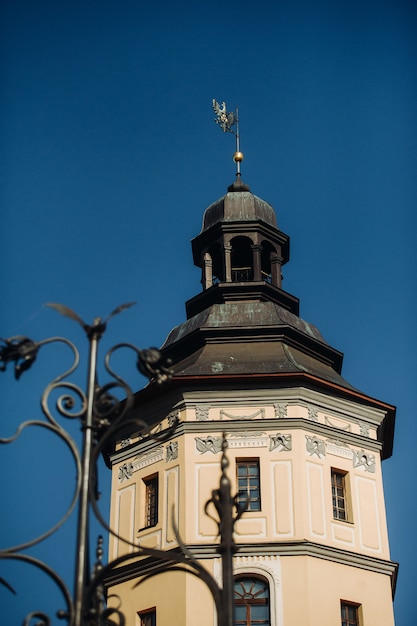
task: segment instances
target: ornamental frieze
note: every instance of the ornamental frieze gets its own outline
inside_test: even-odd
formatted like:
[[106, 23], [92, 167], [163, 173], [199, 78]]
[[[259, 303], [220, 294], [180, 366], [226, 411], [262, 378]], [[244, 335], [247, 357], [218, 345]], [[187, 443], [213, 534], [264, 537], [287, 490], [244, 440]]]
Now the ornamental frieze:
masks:
[[[332, 427], [346, 432], [350, 432], [351, 430], [351, 424], [348, 422], [343, 422], [337, 418], [333, 418], [333, 422], [327, 415], [325, 417], [325, 424]], [[335, 419], [338, 423], [334, 422]]]
[[130, 478], [133, 473], [141, 469], [164, 459], [164, 452], [162, 447], [159, 447], [154, 450], [149, 451], [135, 457], [132, 462], [123, 464], [119, 469], [119, 473], [118, 478], [119, 482], [123, 482], [125, 480]]
[[258, 418], [260, 416], [261, 420], [265, 418], [265, 410], [266, 409], [262, 408], [249, 415], [236, 415], [228, 413], [222, 409], [221, 409], [219, 413], [220, 415], [220, 419], [223, 419], [224, 417], [228, 419], [239, 420], [250, 420]]
[[352, 450], [344, 443], [337, 440], [330, 440], [326, 442], [326, 453], [343, 458], [352, 460], [353, 456]]
[[246, 448], [260, 448], [267, 447], [268, 441], [265, 433], [261, 432], [246, 431], [241, 433], [234, 433], [228, 437], [228, 443], [229, 449]]

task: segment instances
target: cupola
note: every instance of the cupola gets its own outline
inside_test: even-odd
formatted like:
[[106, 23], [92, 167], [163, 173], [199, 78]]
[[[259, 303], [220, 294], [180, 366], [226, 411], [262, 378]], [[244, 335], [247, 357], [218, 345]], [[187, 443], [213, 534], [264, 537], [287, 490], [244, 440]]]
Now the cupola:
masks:
[[282, 290], [282, 267], [289, 259], [289, 237], [279, 230], [274, 209], [270, 204], [252, 193], [247, 185], [238, 176], [236, 181], [228, 187], [227, 193], [207, 208], [204, 214], [202, 229], [199, 235], [192, 240], [192, 247], [194, 264], [201, 268], [203, 293], [198, 295], [187, 303], [187, 316], [191, 317], [211, 305], [233, 300], [250, 300], [271, 301], [279, 304], [290, 311], [298, 315], [298, 299]]

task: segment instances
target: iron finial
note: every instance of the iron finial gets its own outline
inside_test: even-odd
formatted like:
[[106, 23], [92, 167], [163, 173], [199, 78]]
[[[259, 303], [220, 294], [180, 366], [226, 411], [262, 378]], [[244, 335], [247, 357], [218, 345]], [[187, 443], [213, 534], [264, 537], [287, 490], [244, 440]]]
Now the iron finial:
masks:
[[[216, 115], [215, 122], [222, 128], [223, 132], [229, 132], [235, 134], [236, 142], [236, 150], [233, 156], [233, 160], [236, 164], [236, 175], [239, 180], [241, 173], [240, 168], [240, 164], [243, 160], [244, 156], [240, 149], [239, 123], [238, 114], [238, 107], [235, 112], [228, 112], [226, 104], [224, 101], [220, 104], [214, 98], [212, 101], [213, 109]], [[235, 125], [235, 129], [231, 128]]]

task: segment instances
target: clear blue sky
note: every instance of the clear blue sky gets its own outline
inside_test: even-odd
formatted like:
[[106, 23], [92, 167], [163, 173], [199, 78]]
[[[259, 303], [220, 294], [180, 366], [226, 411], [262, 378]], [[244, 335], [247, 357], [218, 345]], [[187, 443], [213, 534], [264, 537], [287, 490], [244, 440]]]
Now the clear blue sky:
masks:
[[[301, 299], [301, 317], [317, 325], [330, 344], [345, 353], [344, 376], [364, 392], [398, 407], [393, 458], [385, 462], [384, 475], [392, 560], [401, 561], [395, 606], [399, 626], [414, 626], [415, 562], [417, 555], [415, 477], [417, 469], [416, 370], [416, 261], [415, 257], [417, 118], [417, 7], [406, 0], [333, 2], [327, 1], [190, 2], [28, 1], [4, 0], [0, 8], [1, 106], [0, 234], [2, 303], [0, 313], [0, 336], [27, 335], [37, 340], [62, 333], [84, 346], [82, 332], [75, 323], [42, 306], [46, 302], [64, 302], [89, 322], [122, 303], [137, 300], [138, 305], [110, 321], [104, 345], [130, 340], [141, 347], [161, 344], [171, 328], [185, 319], [184, 301], [200, 291], [200, 271], [193, 267], [189, 240], [200, 232], [203, 210], [223, 193], [234, 178], [233, 140], [213, 124], [212, 97], [240, 108], [244, 182], [275, 207], [280, 228], [291, 236], [291, 261], [286, 267], [284, 288]], [[2, 536], [20, 542], [41, 531], [64, 510], [75, 472], [62, 444], [55, 445], [43, 432], [24, 435], [12, 453], [2, 448]], [[39, 398], [43, 387], [67, 362], [59, 350], [43, 348], [34, 367], [16, 384], [10, 371], [0, 376], [0, 436], [10, 436], [21, 419], [40, 417]], [[24, 568], [12, 567], [3, 574], [20, 593], [17, 600], [0, 587], [4, 624], [19, 624], [27, 595], [33, 600], [53, 594]], [[71, 582], [72, 524], [38, 551]], [[129, 378], [134, 389], [145, 381], [138, 375]], [[104, 472], [100, 488], [106, 493], [109, 475]], [[41, 483], [38, 510], [34, 494]], [[4, 504], [14, 494], [17, 504]]]

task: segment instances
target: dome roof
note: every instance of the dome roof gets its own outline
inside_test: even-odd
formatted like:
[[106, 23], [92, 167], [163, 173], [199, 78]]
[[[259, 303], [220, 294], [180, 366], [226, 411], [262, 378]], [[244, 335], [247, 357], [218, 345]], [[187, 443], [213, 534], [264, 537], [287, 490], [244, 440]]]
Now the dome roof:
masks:
[[219, 222], [230, 222], [253, 221], [260, 220], [277, 229], [277, 222], [275, 212], [272, 206], [268, 203], [250, 192], [250, 188], [239, 180], [228, 187], [228, 193], [210, 205], [206, 210], [204, 214], [202, 232], [207, 230], [215, 224]]

